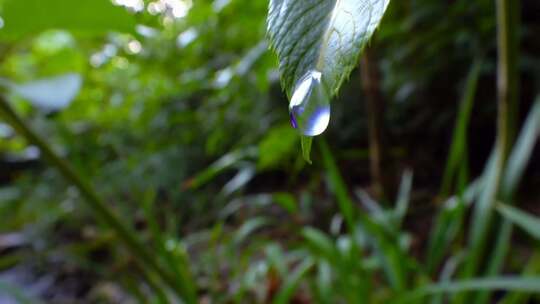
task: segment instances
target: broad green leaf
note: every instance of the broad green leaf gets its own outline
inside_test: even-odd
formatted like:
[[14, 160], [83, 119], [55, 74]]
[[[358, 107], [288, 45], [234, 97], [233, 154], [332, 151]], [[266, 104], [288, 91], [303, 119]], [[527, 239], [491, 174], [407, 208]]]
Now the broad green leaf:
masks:
[[359, 54], [368, 41], [379, 24], [389, 4], [389, 0], [270, 0], [267, 28], [272, 47], [278, 55], [279, 59], [282, 83], [289, 96], [296, 83], [309, 72], [315, 70], [322, 74], [322, 80], [331, 97], [336, 94], [342, 82], [356, 65]]
[[263, 138], [259, 145], [260, 154], [258, 165], [260, 169], [266, 169], [279, 166], [285, 160], [295, 151], [299, 138], [295, 131], [291, 128], [289, 124], [280, 125], [273, 128], [269, 131], [265, 138]]
[[[359, 54], [368, 41], [379, 24], [389, 4], [389, 0], [270, 0], [267, 28], [272, 48], [278, 54], [282, 85], [291, 100], [290, 110], [292, 122], [302, 135], [313, 136], [321, 134], [326, 128], [330, 119], [329, 99], [336, 95], [343, 81], [357, 64]], [[310, 163], [311, 138], [302, 137], [302, 147], [304, 158]]]
[[22, 84], [10, 84], [9, 86], [13, 92], [27, 100], [35, 106], [47, 110], [60, 110], [66, 108], [70, 104], [80, 91], [82, 84], [82, 77], [78, 74], [66, 74], [64, 75], [50, 78], [42, 79]]
[[134, 30], [135, 26], [135, 19], [128, 11], [123, 8], [113, 5], [111, 1], [107, 0], [49, 0], [45, 1], [41, 0], [7, 0], [4, 5], [3, 14], [4, 26], [0, 31], [0, 39], [6, 39], [10, 40], [23, 38], [26, 36], [36, 34], [42, 31], [52, 29], [64, 29], [87, 34], [101, 34], [111, 31], [130, 32]]

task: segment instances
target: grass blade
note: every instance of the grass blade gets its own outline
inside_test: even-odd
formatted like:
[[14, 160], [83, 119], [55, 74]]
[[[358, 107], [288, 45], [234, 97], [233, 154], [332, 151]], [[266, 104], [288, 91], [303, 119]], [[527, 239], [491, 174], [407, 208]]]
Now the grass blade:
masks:
[[304, 159], [307, 163], [312, 164], [311, 155], [311, 150], [313, 139], [312, 137], [302, 136], [301, 137], [301, 142], [302, 154]]
[[500, 149], [495, 149], [487, 165], [483, 175], [482, 190], [479, 198], [475, 205], [471, 222], [471, 229], [469, 235], [468, 256], [465, 262], [461, 278], [470, 278], [476, 273], [481, 263], [481, 259], [485, 250], [488, 231], [493, 215], [493, 207], [497, 196], [501, 174], [503, 161], [503, 151]]
[[468, 137], [468, 128], [477, 88], [478, 80], [480, 75], [481, 61], [478, 60], [474, 63], [469, 72], [465, 89], [465, 93], [460, 103], [460, 106], [455, 126], [451, 147], [443, 177], [443, 181], [441, 191], [441, 195], [444, 197], [448, 196], [451, 190], [452, 180], [455, 178], [460, 166], [466, 165], [463, 160], [466, 156], [466, 149]]
[[447, 250], [463, 228], [464, 217], [466, 209], [478, 195], [479, 189], [482, 184], [482, 181], [474, 181], [464, 192], [462, 196], [455, 196], [450, 198], [443, 204], [443, 208], [437, 217], [434, 228], [432, 230], [430, 237], [427, 256], [426, 269], [429, 274], [433, 274], [444, 257]]
[[399, 189], [396, 206], [394, 211], [396, 220], [396, 224], [395, 225], [397, 230], [399, 230], [405, 217], [409, 205], [413, 179], [413, 174], [410, 170], [406, 170], [403, 175], [401, 184]]
[[319, 142], [319, 147], [323, 158], [324, 166], [325, 167], [332, 192], [336, 195], [337, 200], [340, 210], [344, 217], [350, 231], [354, 231], [355, 223], [355, 209], [353, 201], [351, 199], [340, 172], [325, 140], [321, 139]]
[[[348, 192], [348, 190], [331, 153], [324, 139], [320, 139], [319, 144], [324, 164], [327, 172], [331, 190], [336, 197], [341, 212], [344, 217], [348, 227], [351, 232], [356, 231], [358, 225], [372, 241], [372, 245], [377, 252], [381, 260], [386, 276], [392, 287], [398, 290], [403, 290], [407, 284], [407, 279], [406, 268], [410, 259], [400, 248], [398, 240], [390, 235], [385, 227], [379, 225], [372, 219], [364, 213], [358, 212]], [[357, 246], [356, 242], [352, 243]]]
[[507, 166], [502, 184], [503, 200], [512, 197], [522, 177], [530, 158], [537, 140], [540, 134], [540, 96], [533, 106], [516, 143], [516, 145], [508, 159]]
[[497, 207], [497, 211], [505, 218], [529, 234], [529, 235], [538, 240], [540, 240], [540, 218], [527, 213], [509, 205], [499, 204]]
[[303, 262], [299, 264], [286, 280], [283, 285], [279, 293], [278, 293], [273, 301], [274, 304], [285, 304], [290, 303], [290, 300], [294, 294], [299, 285], [302, 278], [311, 270], [315, 263], [312, 258], [306, 258]]
[[535, 293], [540, 293], [540, 277], [534, 276], [529, 277], [502, 277], [466, 280], [457, 282], [448, 282], [426, 286], [405, 294], [394, 301], [394, 303], [405, 303], [418, 302], [418, 300], [429, 295], [457, 293], [467, 291], [473, 291], [486, 290], [493, 291], [498, 290], [515, 291]]
[[[509, 157], [501, 184], [501, 199], [508, 204], [512, 204], [514, 194], [518, 185], [521, 180], [526, 167], [528, 163], [540, 132], [540, 99], [534, 105], [526, 121], [515, 146]], [[512, 230], [512, 219], [507, 216], [502, 222], [498, 230], [496, 244], [486, 272], [486, 276], [495, 276], [500, 272], [509, 249]], [[517, 216], [517, 219], [523, 219], [520, 214], [524, 215], [526, 220], [527, 214], [516, 209], [512, 210], [504, 209], [508, 215]], [[482, 292], [477, 299], [477, 303], [487, 303], [489, 296], [489, 292]]]
[[[511, 291], [498, 303], [503, 304], [525, 304], [530, 302], [531, 293], [526, 293], [515, 291]], [[535, 253], [529, 260], [528, 264], [527, 264], [522, 273], [523, 276], [529, 276], [534, 275], [540, 273], [540, 253]]]

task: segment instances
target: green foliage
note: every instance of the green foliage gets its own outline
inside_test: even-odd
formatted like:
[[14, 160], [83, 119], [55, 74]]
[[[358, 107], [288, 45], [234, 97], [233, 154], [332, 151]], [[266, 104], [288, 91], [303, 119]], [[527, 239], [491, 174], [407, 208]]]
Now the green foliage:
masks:
[[23, 1], [13, 0], [9, 0], [4, 3], [3, 12], [4, 26], [0, 31], [0, 38], [9, 40], [20, 39], [29, 35], [34, 35], [43, 31], [51, 29], [65, 29], [84, 34], [102, 34], [111, 31], [133, 32], [135, 25], [135, 18], [122, 8], [113, 6], [111, 2], [107, 0], [82, 0], [78, 1], [60, 0], [52, 0], [45, 2], [38, 0], [27, 0]]
[[530, 292], [537, 292], [540, 288], [540, 280], [536, 277], [523, 277], [519, 278], [490, 278], [452, 283], [444, 283], [437, 285], [428, 286], [404, 296], [404, 298], [396, 303], [410, 303], [428, 295], [443, 293], [455, 293], [474, 290], [506, 290]]
[[[466, 1], [393, 1], [384, 14], [384, 24], [370, 37], [384, 10], [368, 19], [352, 17], [358, 26], [373, 21], [373, 28], [343, 50], [330, 43], [331, 4], [348, 5], [356, 1], [272, 1], [273, 8], [292, 8], [311, 4], [322, 21], [303, 17], [291, 20], [292, 31], [277, 43], [287, 27], [270, 33], [280, 66], [267, 47], [267, 1], [160, 1], [143, 1], [142, 9], [114, 6], [108, 1], [72, 1], [44, 16], [28, 5], [39, 5], [47, 12], [63, 1], [44, 2], [0, 0], [0, 15], [6, 26], [0, 29], [0, 56], [1, 94], [23, 119], [12, 128], [13, 120], [0, 117], [0, 299], [87, 302], [125, 302], [158, 303], [179, 302], [246, 303], [436, 303], [459, 301], [465, 293], [465, 303], [500, 299], [500, 303], [522, 303], [538, 301], [539, 254], [537, 240], [538, 215], [532, 198], [537, 197], [538, 163], [539, 103], [529, 106], [534, 94], [540, 91], [538, 23], [528, 15], [539, 7], [533, 1], [526, 4], [521, 37], [526, 41], [520, 62], [523, 79], [522, 117], [527, 117], [503, 167], [496, 159], [485, 163], [492, 143], [495, 108], [496, 19], [492, 0]], [[373, 39], [374, 66], [380, 71], [378, 87], [385, 102], [389, 163], [400, 169], [391, 177], [397, 193], [395, 200], [379, 201], [368, 186], [367, 117], [362, 105], [366, 97], [355, 67], [358, 55], [369, 39]], [[308, 167], [296, 150], [299, 140], [308, 160], [312, 139], [298, 136], [289, 123], [286, 101], [301, 73], [317, 67], [317, 56], [323, 48], [337, 55], [323, 62], [329, 76], [325, 81], [340, 106], [333, 108], [332, 128], [315, 146], [314, 163]], [[66, 105], [47, 112], [35, 108], [44, 99]], [[280, 52], [308, 50], [307, 57], [285, 56]], [[485, 234], [485, 241], [473, 243], [474, 235]], [[514, 224], [521, 231], [519, 239], [512, 238]], [[68, 84], [75, 76], [81, 79], [80, 87]], [[386, 8], [387, 1], [369, 2]], [[18, 30], [9, 26], [25, 21]], [[48, 155], [55, 167], [44, 161]], [[309, 39], [316, 47], [305, 47]]]
[[[285, 157], [292, 154], [297, 147], [298, 137], [293, 128], [288, 124], [283, 124], [285, 125], [278, 126], [269, 131], [267, 136], [260, 142], [259, 146], [260, 156], [258, 165], [262, 169], [279, 166], [279, 164], [283, 163]], [[269, 151], [273, 151], [270, 154]]]
[[21, 84], [15, 84], [7, 83], [7, 85], [14, 93], [31, 102], [33, 106], [47, 110], [60, 110], [66, 108], [73, 100], [80, 91], [82, 79], [80, 75], [76, 74], [68, 74], [52, 78], [37, 80], [32, 82]]

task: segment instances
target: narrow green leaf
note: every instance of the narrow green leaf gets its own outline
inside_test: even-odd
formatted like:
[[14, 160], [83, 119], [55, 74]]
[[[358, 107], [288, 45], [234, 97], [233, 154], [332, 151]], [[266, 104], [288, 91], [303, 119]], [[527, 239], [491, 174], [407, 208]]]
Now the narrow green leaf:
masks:
[[413, 174], [410, 170], [406, 170], [403, 175], [398, 194], [396, 205], [394, 211], [395, 216], [396, 220], [396, 228], [399, 229], [404, 219], [408, 209], [413, 180]]
[[431, 285], [417, 289], [403, 295], [394, 301], [394, 303], [404, 303], [419, 302], [417, 300], [429, 295], [456, 293], [466, 291], [489, 290], [496, 290], [519, 291], [535, 293], [540, 293], [540, 277], [498, 277], [496, 278], [474, 279], [457, 282], [451, 282]]
[[262, 217], [256, 217], [245, 222], [238, 230], [235, 234], [234, 237], [234, 244], [240, 245], [244, 240], [257, 230], [261, 228], [270, 224], [270, 220], [266, 218]]
[[508, 199], [513, 195], [528, 163], [540, 133], [540, 96], [533, 106], [518, 139], [514, 149], [509, 157], [505, 174], [502, 184], [503, 199]]
[[[517, 291], [513, 291], [506, 294], [504, 298], [498, 304], [525, 304], [530, 302], [531, 293], [521, 292]], [[534, 275], [540, 273], [540, 253], [534, 253], [529, 260], [529, 261], [523, 270], [521, 274], [523, 276], [529, 276]]]
[[325, 168], [327, 172], [330, 189], [336, 197], [341, 213], [345, 219], [348, 229], [353, 233], [359, 226], [363, 233], [370, 236], [377, 251], [377, 255], [381, 260], [386, 275], [393, 288], [400, 290], [406, 286], [406, 269], [408, 260], [405, 254], [402, 252], [396, 239], [388, 235], [386, 228], [378, 224], [366, 214], [360, 212], [356, 212], [357, 208], [349, 194], [348, 190], [334, 159], [324, 139], [318, 142]]
[[471, 228], [469, 233], [468, 248], [469, 254], [464, 264], [464, 268], [461, 277], [464, 278], [469, 278], [473, 277], [479, 268], [487, 246], [486, 245], [490, 224], [493, 217], [494, 207], [498, 192], [502, 173], [503, 155], [503, 151], [496, 148], [493, 152], [486, 166], [482, 179], [482, 189], [478, 199], [475, 204], [471, 224]]
[[303, 262], [298, 265], [295, 269], [288, 277], [284, 283], [280, 291], [276, 296], [273, 302], [275, 304], [285, 304], [290, 302], [290, 300], [298, 286], [302, 278], [311, 270], [315, 263], [312, 258], [306, 258]]
[[344, 217], [350, 231], [354, 231], [355, 225], [355, 207], [347, 188], [331, 152], [327, 144], [324, 140], [319, 141], [319, 146], [326, 171], [328, 176], [328, 180], [331, 190], [336, 197], [341, 212]]
[[328, 238], [325, 234], [318, 230], [313, 228], [307, 227], [302, 230], [302, 235], [305, 239], [308, 245], [310, 246], [313, 253], [320, 257], [324, 258], [331, 262], [335, 260], [336, 254], [336, 249], [332, 240]]
[[[513, 196], [531, 156], [531, 154], [540, 132], [540, 101], [537, 101], [530, 112], [522, 130], [506, 164], [506, 170], [502, 176], [501, 187], [501, 199], [508, 204], [513, 204]], [[497, 233], [497, 238], [485, 274], [487, 276], [495, 276], [499, 274], [503, 266], [506, 256], [510, 250], [512, 230], [512, 222], [507, 218], [499, 225]], [[488, 292], [481, 292], [476, 299], [479, 304], [488, 302], [490, 295]]]
[[305, 136], [301, 136], [301, 141], [302, 153], [303, 157], [307, 163], [312, 164], [311, 156], [311, 152], [312, 142], [313, 141], [312, 137]]
[[534, 216], [509, 205], [501, 204], [497, 206], [497, 211], [504, 217], [528, 233], [528, 234], [537, 239], [540, 240], [540, 218]]
[[332, 295], [334, 291], [333, 287], [332, 276], [332, 268], [327, 261], [318, 261], [316, 266], [317, 270], [317, 276], [314, 285], [312, 289], [314, 292], [314, 297], [315, 303], [332, 303]]
[[452, 181], [455, 178], [460, 166], [467, 165], [463, 161], [466, 156], [466, 149], [468, 137], [468, 128], [475, 97], [477, 85], [480, 74], [481, 63], [478, 60], [470, 69], [463, 97], [460, 103], [460, 106], [456, 121], [452, 142], [444, 174], [441, 193], [443, 196], [447, 196], [450, 192]]
[[236, 150], [226, 154], [219, 159], [213, 163], [207, 168], [188, 180], [183, 184], [184, 188], [195, 189], [204, 185], [229, 168], [233, 167], [239, 163], [243, 160], [252, 158], [256, 157], [258, 153], [258, 149], [251, 147], [247, 147], [247, 148]]
[[483, 183], [480, 181], [474, 181], [464, 192], [462, 196], [455, 196], [450, 198], [443, 204], [443, 208], [438, 215], [431, 233], [428, 248], [426, 267], [428, 273], [432, 274], [436, 270], [447, 251], [456, 237], [463, 228], [464, 215], [467, 208], [477, 196]]

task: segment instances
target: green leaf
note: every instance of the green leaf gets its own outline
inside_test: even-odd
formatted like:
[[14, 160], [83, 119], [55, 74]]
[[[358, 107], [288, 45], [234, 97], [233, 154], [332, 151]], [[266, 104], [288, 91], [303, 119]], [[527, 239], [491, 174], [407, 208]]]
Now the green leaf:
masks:
[[259, 143], [259, 159], [258, 166], [262, 169], [266, 169], [279, 166], [281, 164], [291, 155], [295, 152], [298, 142], [298, 136], [295, 130], [288, 124], [282, 124], [271, 129], [263, 140]]
[[65, 74], [65, 75], [38, 80], [22, 84], [10, 84], [8, 85], [14, 93], [29, 101], [34, 106], [47, 110], [58, 110], [66, 108], [70, 104], [80, 91], [82, 84], [82, 77], [78, 74]]
[[507, 290], [529, 292], [538, 293], [540, 290], [540, 277], [499, 277], [495, 278], [474, 279], [457, 282], [448, 282], [426, 286], [405, 294], [394, 302], [397, 303], [417, 303], [419, 299], [429, 295], [448, 293], [456, 293], [465, 291], [482, 290]]
[[441, 192], [444, 197], [449, 195], [453, 180], [458, 174], [458, 172], [462, 166], [466, 166], [466, 149], [468, 138], [468, 129], [470, 124], [470, 120], [476, 94], [478, 81], [480, 76], [481, 66], [481, 61], [476, 61], [471, 67], [468, 76], [466, 85], [459, 109], [454, 129], [454, 132], [449, 155], [446, 164], [445, 172], [443, 178], [442, 188]]
[[468, 250], [469, 254], [464, 264], [464, 268], [461, 277], [464, 278], [472, 278], [480, 267], [480, 261], [484, 258], [484, 254], [487, 247], [486, 245], [488, 233], [493, 216], [494, 208], [499, 188], [499, 183], [501, 178], [502, 154], [500, 150], [496, 148], [492, 153], [484, 170], [482, 178], [482, 189], [475, 204], [470, 226]]
[[199, 173], [195, 176], [188, 180], [184, 183], [183, 187], [189, 189], [195, 189], [200, 187], [204, 185], [226, 170], [236, 165], [242, 161], [248, 159], [256, 157], [258, 152], [256, 148], [252, 147], [248, 147], [244, 149], [236, 150], [226, 154], [219, 159], [213, 163], [207, 168]]
[[326, 236], [325, 234], [318, 230], [310, 227], [307, 227], [302, 230], [302, 235], [306, 241], [306, 243], [315, 254], [320, 257], [323, 257], [329, 261], [334, 261], [336, 255], [336, 251], [333, 243], [331, 239]]
[[497, 211], [504, 217], [528, 233], [528, 234], [537, 239], [540, 240], [540, 218], [534, 216], [509, 205], [501, 204], [497, 206]]
[[281, 304], [290, 303], [290, 300], [294, 294], [303, 277], [311, 270], [315, 263], [312, 259], [308, 257], [299, 264], [294, 270], [287, 278], [278, 294], [276, 296], [273, 302], [275, 304]]
[[398, 194], [396, 205], [394, 211], [396, 223], [396, 228], [400, 228], [403, 222], [409, 206], [413, 180], [413, 174], [410, 170], [406, 170], [403, 175], [401, 183]]
[[[531, 110], [506, 165], [506, 170], [502, 176], [501, 189], [501, 200], [508, 204], [513, 204], [513, 196], [531, 156], [537, 139], [540, 132], [540, 102], [537, 101]], [[534, 217], [527, 214], [516, 209], [512, 210], [503, 206], [503, 215], [507, 217], [501, 224], [497, 232], [497, 237], [485, 275], [490, 276], [495, 276], [502, 270], [506, 256], [510, 250], [512, 230], [512, 222], [517, 220], [516, 224], [520, 226], [533, 235], [538, 235], [529, 224], [534, 224]], [[477, 296], [476, 302], [481, 303], [487, 303], [490, 295], [486, 291]], [[501, 212], [500, 207], [496, 207], [499, 212]]]
[[313, 138], [311, 137], [305, 136], [301, 136], [301, 141], [302, 153], [303, 157], [307, 163], [312, 164], [312, 161], [310, 156], [311, 154], [311, 149]]
[[[514, 304], [529, 303], [530, 301], [531, 294], [517, 291], [513, 291], [506, 294], [504, 298], [498, 304]], [[529, 260], [529, 261], [521, 273], [522, 276], [529, 276], [534, 275], [540, 273], [540, 253], [534, 253]]]
[[245, 222], [238, 230], [235, 234], [234, 237], [234, 242], [235, 244], [239, 244], [243, 242], [248, 237], [257, 230], [261, 228], [270, 224], [270, 220], [264, 217], [256, 217]]
[[533, 106], [512, 152], [508, 159], [506, 171], [502, 183], [503, 199], [508, 200], [512, 197], [521, 180], [527, 165], [531, 157], [534, 148], [540, 134], [540, 96]]
[[355, 208], [354, 203], [349, 195], [348, 190], [334, 158], [325, 140], [320, 140], [319, 145], [329, 185], [332, 192], [336, 197], [341, 213], [344, 217], [349, 229], [354, 232], [355, 224]]
[[462, 195], [452, 197], [445, 202], [442, 209], [435, 220], [434, 226], [431, 231], [426, 262], [428, 273], [433, 273], [437, 268], [447, 251], [450, 247], [463, 228], [464, 216], [468, 208], [478, 196], [483, 185], [483, 181], [477, 180], [469, 185]]
[[5, 26], [0, 31], [0, 39], [12, 40], [19, 39], [50, 29], [63, 29], [86, 34], [101, 34], [111, 31], [130, 32], [134, 30], [135, 26], [135, 20], [133, 15], [123, 8], [115, 6], [108, 0], [80, 0], [76, 1], [68, 0], [49, 0], [45, 1], [41, 0], [7, 0], [4, 5], [3, 16]]
[[296, 82], [310, 71], [316, 70], [322, 73], [322, 80], [331, 97], [337, 93], [341, 84], [358, 62], [358, 56], [379, 24], [389, 3], [389, 0], [271, 0], [267, 24], [267, 30], [273, 47], [279, 58], [282, 84], [290, 97]]

